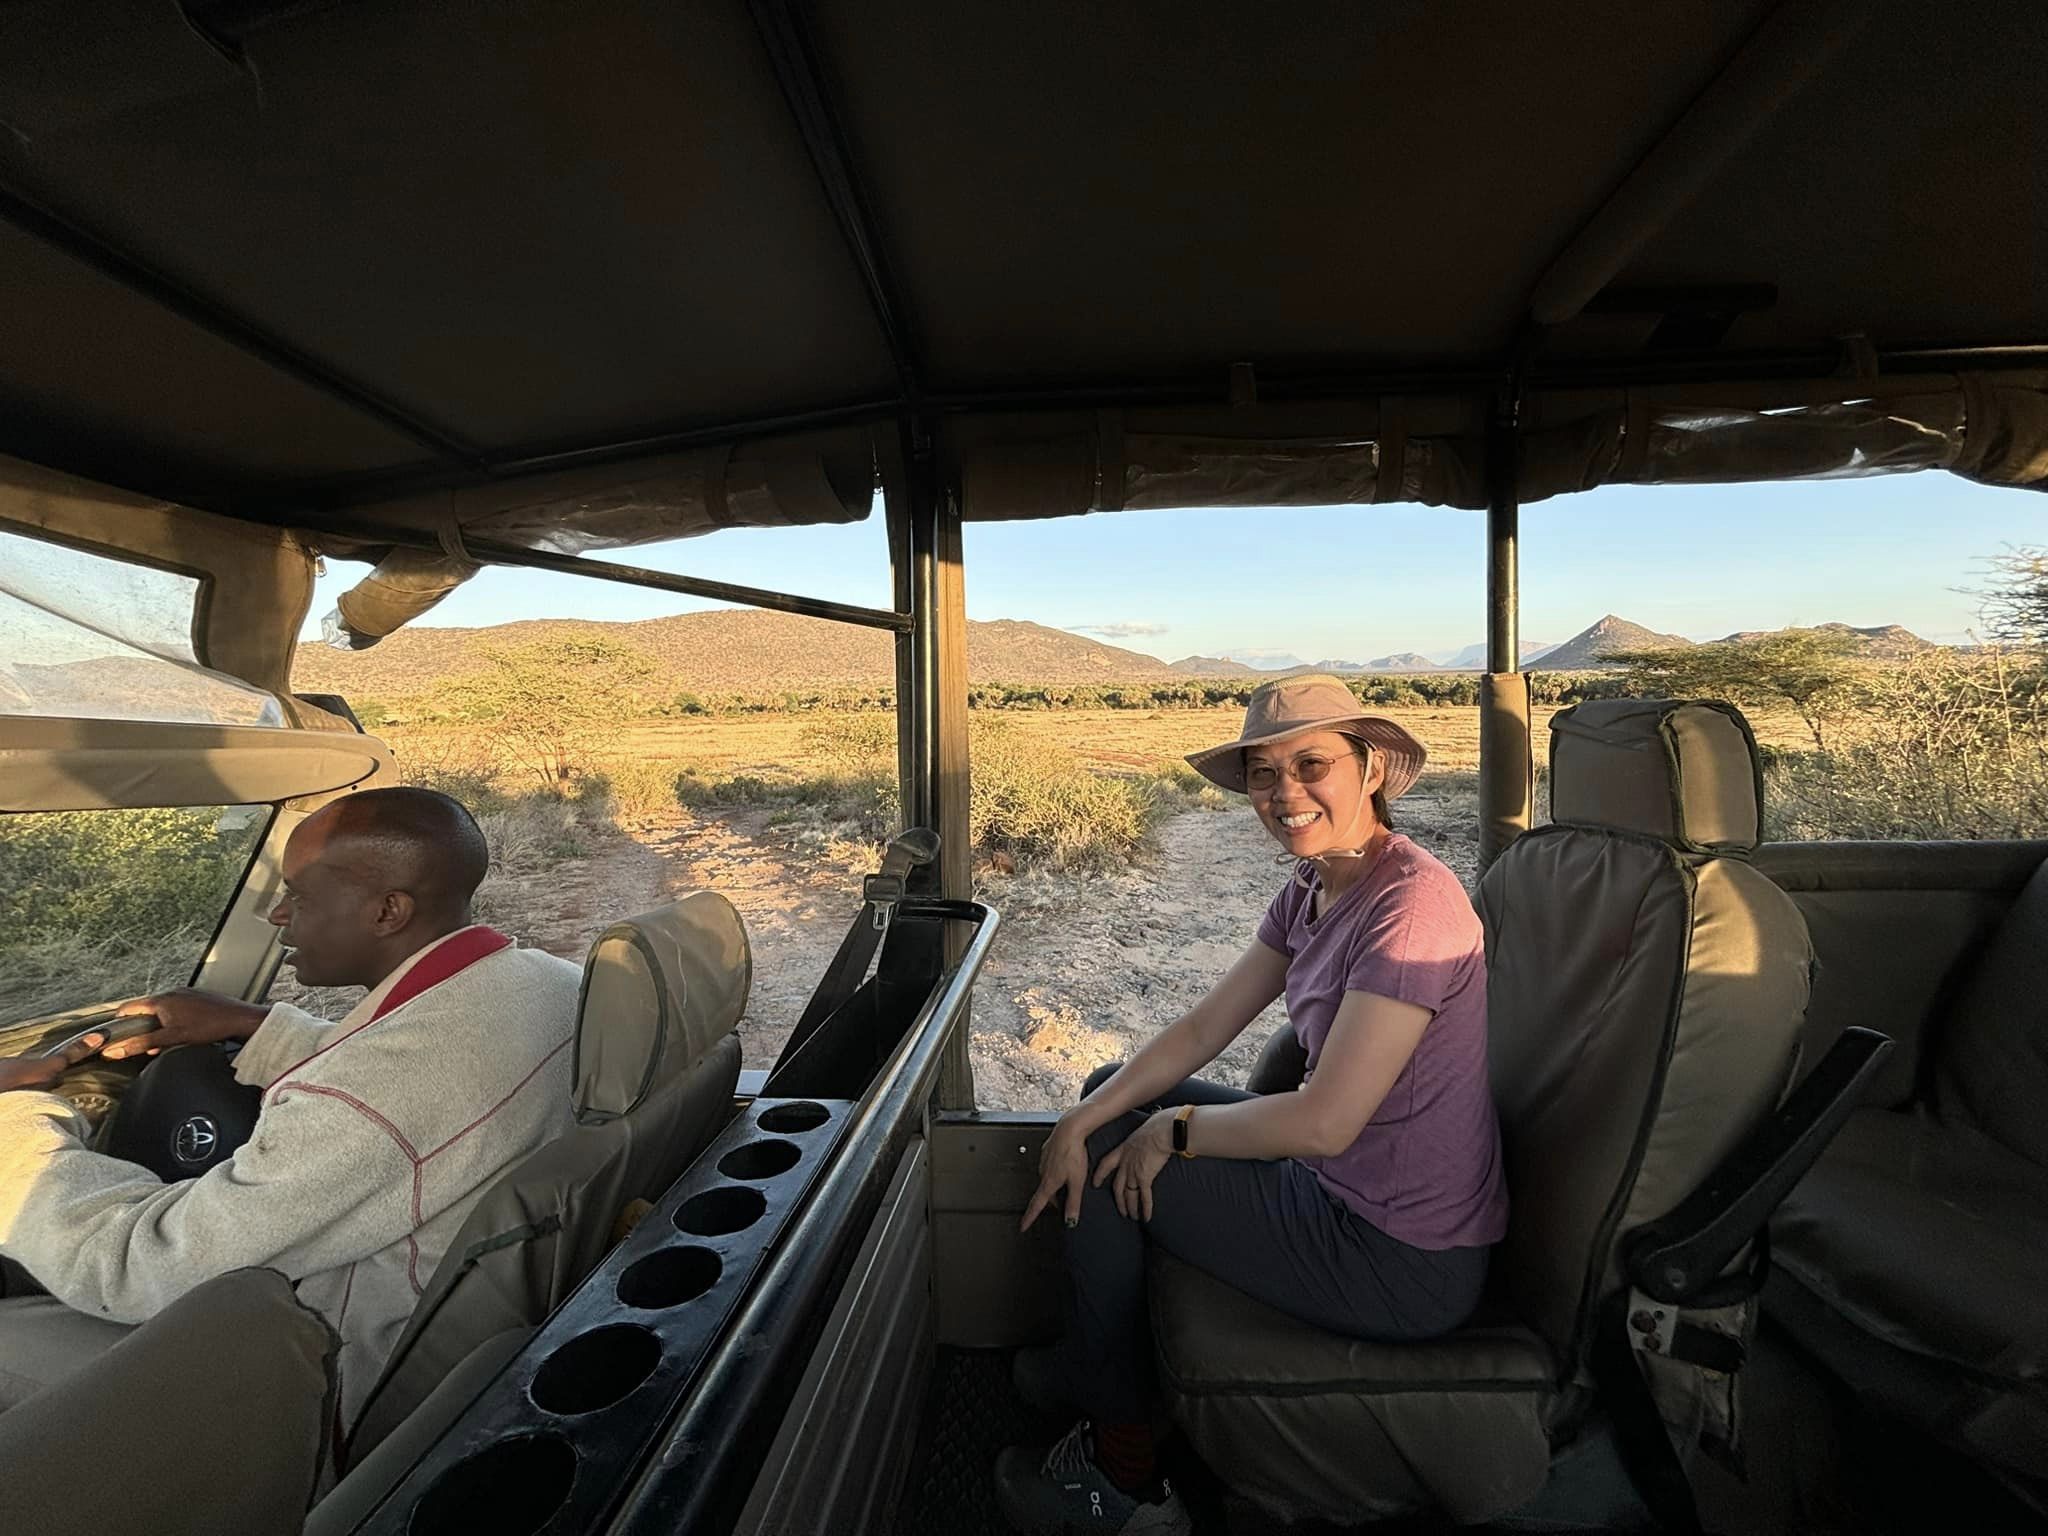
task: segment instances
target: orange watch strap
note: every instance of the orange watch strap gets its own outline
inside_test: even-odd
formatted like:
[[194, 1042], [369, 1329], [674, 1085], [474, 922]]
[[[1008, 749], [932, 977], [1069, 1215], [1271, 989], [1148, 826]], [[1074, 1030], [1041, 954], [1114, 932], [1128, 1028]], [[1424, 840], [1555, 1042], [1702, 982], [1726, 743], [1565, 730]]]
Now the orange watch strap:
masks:
[[1197, 1155], [1187, 1144], [1191, 1117], [1196, 1105], [1183, 1105], [1174, 1118], [1180, 1129], [1180, 1134], [1176, 1140], [1180, 1143], [1175, 1149], [1177, 1155], [1183, 1158], [1192, 1158]]

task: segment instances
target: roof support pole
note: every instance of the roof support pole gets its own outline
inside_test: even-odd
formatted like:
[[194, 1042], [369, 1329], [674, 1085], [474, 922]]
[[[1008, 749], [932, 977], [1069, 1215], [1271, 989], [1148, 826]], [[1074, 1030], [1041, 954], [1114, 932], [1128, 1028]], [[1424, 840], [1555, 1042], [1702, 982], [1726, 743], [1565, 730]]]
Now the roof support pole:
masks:
[[1539, 326], [1556, 326], [1576, 317], [1628, 262], [1786, 102], [1862, 28], [1875, 8], [1855, 0], [1785, 0], [1766, 15], [1725, 68], [1698, 95], [1552, 263], [1531, 294], [1530, 319]]
[[371, 419], [449, 463], [473, 469], [480, 464], [480, 453], [450, 432], [389, 399], [218, 302], [205, 297], [64, 216], [11, 189], [0, 187], [0, 219], [210, 336], [308, 388]]
[[1521, 390], [1519, 370], [1497, 397], [1488, 422], [1487, 598], [1486, 671], [1480, 691], [1480, 865], [1482, 873], [1506, 846], [1531, 825], [1533, 772], [1530, 747], [1528, 679], [1519, 668], [1519, 466]]
[[[927, 420], [906, 417], [900, 435], [900, 462], [884, 469], [884, 490], [894, 570], [896, 607], [911, 612], [911, 629], [897, 638], [897, 703], [899, 770], [904, 825], [931, 827], [941, 839], [936, 869], [936, 893], [951, 900], [972, 898], [967, 719], [966, 624], [960, 497], [956, 488], [941, 477]], [[937, 1109], [973, 1109], [970, 1008], [964, 1006], [942, 1057], [934, 1102]], [[946, 923], [943, 963], [950, 965], [963, 953], [969, 937], [959, 923]]]
[[857, 267], [906, 402], [914, 402], [919, 392], [917, 351], [866, 190], [858, 174], [803, 6], [795, 0], [748, 0], [754, 26], [820, 180], [821, 187]]

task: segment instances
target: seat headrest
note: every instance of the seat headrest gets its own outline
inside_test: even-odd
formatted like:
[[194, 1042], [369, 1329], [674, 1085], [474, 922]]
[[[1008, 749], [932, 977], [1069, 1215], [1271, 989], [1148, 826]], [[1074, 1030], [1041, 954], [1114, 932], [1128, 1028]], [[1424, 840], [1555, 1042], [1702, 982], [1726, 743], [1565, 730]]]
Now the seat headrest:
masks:
[[731, 903], [715, 892], [699, 891], [652, 911], [611, 925], [593, 942], [584, 970], [574, 1048], [572, 1102], [578, 1123], [599, 1124], [627, 1115], [665, 1082], [686, 1069], [736, 1026], [746, 1007], [751, 983], [751, 953], [743, 922]]
[[1716, 854], [1747, 853], [1760, 841], [1762, 790], [1760, 761], [1751, 727], [1736, 707], [1719, 701], [1603, 700], [1563, 709], [1551, 722], [1551, 804], [1555, 824], [1603, 828], [1651, 836], [1690, 852]]

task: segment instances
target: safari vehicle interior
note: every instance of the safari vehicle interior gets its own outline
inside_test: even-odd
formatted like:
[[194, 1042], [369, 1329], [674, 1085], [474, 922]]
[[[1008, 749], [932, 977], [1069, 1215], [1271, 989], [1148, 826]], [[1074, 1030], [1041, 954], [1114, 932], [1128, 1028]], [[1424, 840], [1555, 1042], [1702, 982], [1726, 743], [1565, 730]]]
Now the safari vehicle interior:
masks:
[[[1486, 1310], [1448, 1339], [1394, 1349], [1318, 1334], [1170, 1262], [1153, 1273], [1155, 1344], [1204, 1528], [2022, 1529], [2048, 1514], [2047, 843], [1762, 843], [1756, 745], [1738, 713], [1678, 700], [1580, 706], [1535, 743], [1518, 645], [1519, 507], [1603, 484], [1716, 484], [1930, 470], [2048, 490], [2048, 21], [2027, 0], [1584, 5], [943, 6], [912, 0], [457, 7], [360, 0], [25, 1], [0, 9], [0, 809], [13, 818], [188, 813], [207, 931], [165, 978], [260, 998], [280, 960], [266, 911], [284, 837], [314, 807], [395, 772], [339, 700], [295, 696], [290, 664], [321, 554], [373, 562], [327, 624], [333, 644], [371, 646], [490, 565], [556, 571], [870, 626], [894, 636], [903, 822], [787, 1052], [765, 1073], [740, 1073], [732, 1037], [752, 976], [745, 932], [715, 891], [616, 921], [588, 957], [571, 1135], [506, 1174], [436, 1276], [311, 1531], [698, 1532], [999, 1530], [987, 1476], [997, 1446], [1037, 1429], [1007, 1389], [1006, 1352], [1057, 1327], [1057, 1239], [1015, 1231], [1051, 1116], [977, 1109], [967, 1047], [971, 984], [998, 931], [968, 866], [964, 523], [1188, 507], [1433, 505], [1487, 524], [1481, 806], [1494, 1071], [1514, 1213]], [[896, 595], [886, 611], [643, 569], [604, 552], [725, 530], [861, 520], [880, 502]], [[145, 1097], [149, 1071], [89, 1062], [67, 1081], [148, 1156], [177, 1158], [184, 1088]], [[107, 1016], [85, 962], [0, 1018], [0, 1050], [48, 1049]], [[1551, 824], [1532, 826], [1536, 750], [1551, 761]], [[1288, 1085], [1284, 1030], [1253, 1083]]]

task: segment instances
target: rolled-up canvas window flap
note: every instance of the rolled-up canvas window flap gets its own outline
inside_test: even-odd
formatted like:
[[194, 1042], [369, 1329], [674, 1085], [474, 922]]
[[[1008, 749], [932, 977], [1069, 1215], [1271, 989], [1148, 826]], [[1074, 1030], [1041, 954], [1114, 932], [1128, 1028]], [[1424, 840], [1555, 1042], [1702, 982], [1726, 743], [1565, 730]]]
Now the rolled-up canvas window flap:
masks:
[[2048, 380], [2029, 385], [2001, 375], [1965, 374], [1960, 379], [1965, 405], [1966, 430], [1956, 459], [1949, 466], [1954, 473], [1988, 484], [2048, 490]]
[[[875, 485], [874, 449], [868, 428], [727, 445], [647, 460], [525, 477], [366, 510], [369, 518], [436, 532], [451, 526], [460, 534], [441, 543], [466, 550], [478, 540], [575, 555], [697, 536], [728, 527], [769, 527], [858, 522], [870, 513]], [[345, 594], [322, 628], [328, 643], [354, 649], [366, 647], [428, 611], [481, 567], [452, 551], [388, 547], [370, 574]], [[334, 554], [375, 552], [366, 539], [325, 539], [322, 547]]]
[[[1609, 484], [1711, 484], [1852, 477], [1943, 468], [1987, 483], [2048, 488], [2048, 375], [2014, 373], [1732, 383], [1535, 393], [1521, 442], [1521, 500], [1526, 503]], [[1379, 431], [1386, 404], [1354, 401], [1341, 408], [1363, 430], [1329, 431], [1339, 413], [1331, 404], [1260, 406], [1256, 423], [1234, 433], [1224, 412], [1187, 413], [1189, 430], [1175, 431], [1171, 412], [1105, 413], [1095, 420], [1068, 414], [985, 425], [967, 437], [960, 451], [965, 515], [975, 521], [1054, 517], [1101, 510], [1182, 507], [1351, 505], [1397, 500], [1478, 511], [1487, 505], [1485, 439], [1472, 422], [1478, 402], [1419, 397], [1400, 401], [1400, 420]]]
[[340, 596], [335, 610], [323, 619], [322, 640], [341, 649], [363, 649], [430, 609], [480, 568], [441, 551], [392, 548], [380, 559], [372, 571]]
[[1305, 506], [1366, 504], [1378, 499], [1379, 444], [1371, 439], [1230, 440], [1205, 437], [1125, 434], [1122, 506], [1131, 509], [1221, 505]]
[[1965, 421], [1962, 392], [1944, 394], [1763, 411], [1710, 406], [1668, 408], [1650, 415], [1635, 482], [1699, 484], [1743, 481], [1833, 479], [1949, 467], [1961, 449]]

